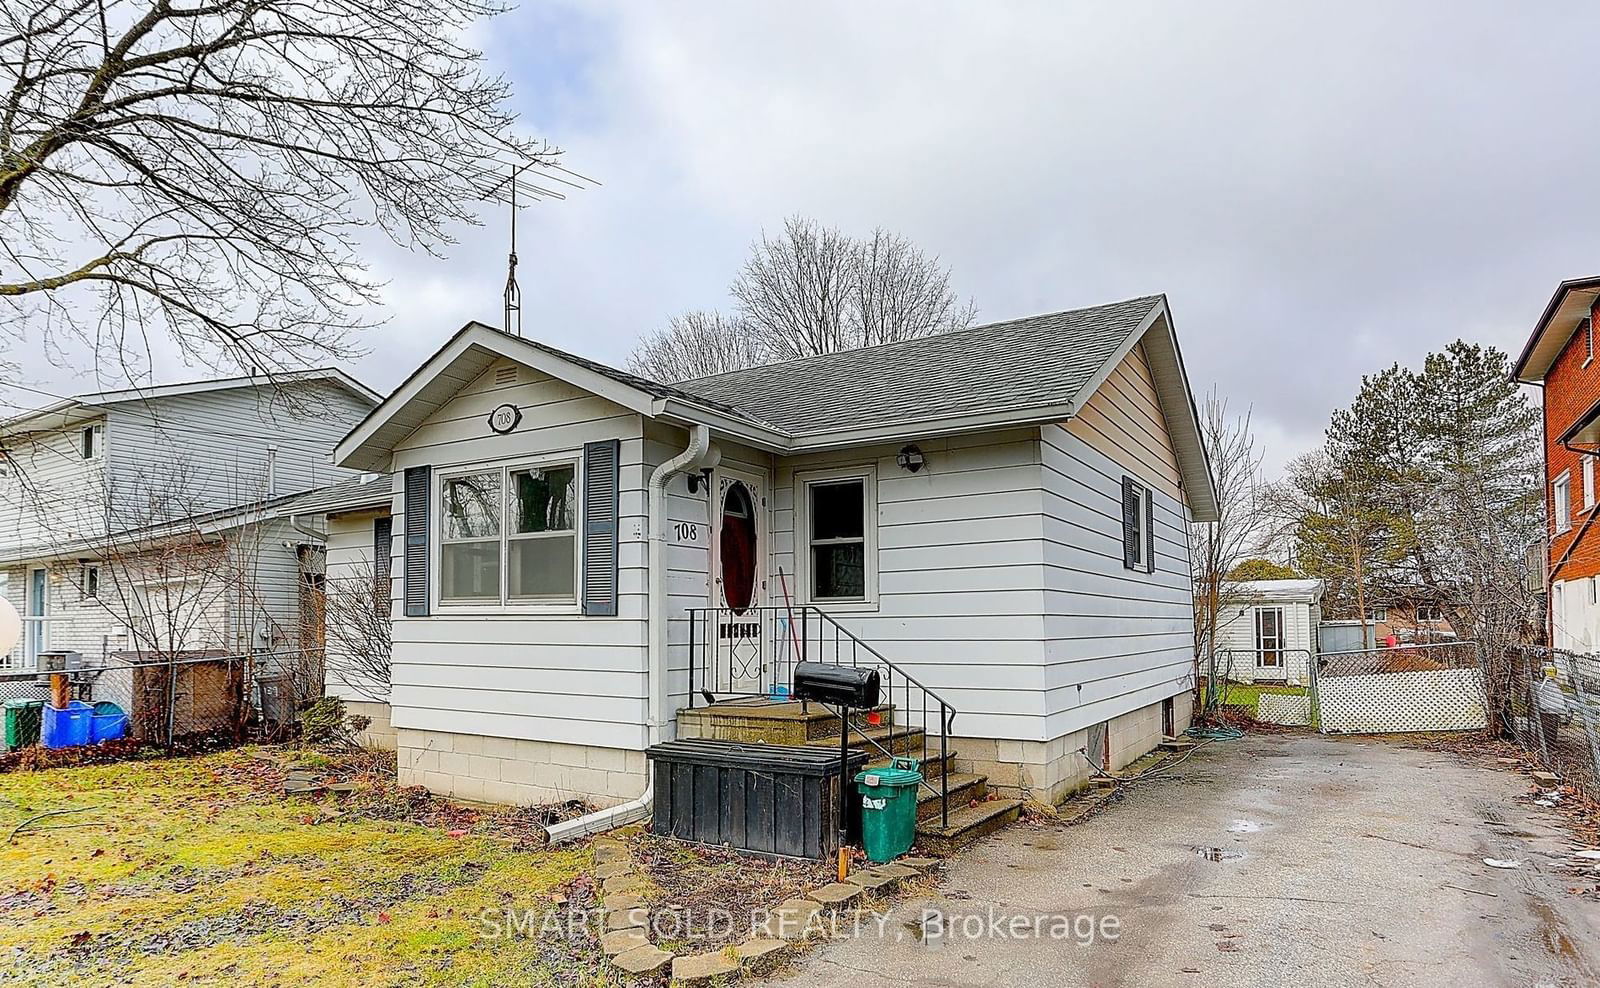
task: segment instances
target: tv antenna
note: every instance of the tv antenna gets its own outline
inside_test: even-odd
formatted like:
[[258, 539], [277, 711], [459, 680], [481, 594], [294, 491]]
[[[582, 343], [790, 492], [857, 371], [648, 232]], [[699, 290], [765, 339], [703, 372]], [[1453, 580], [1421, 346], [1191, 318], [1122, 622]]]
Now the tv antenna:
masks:
[[[507, 277], [503, 293], [503, 330], [508, 333], [522, 337], [522, 294], [517, 279], [517, 217], [520, 193], [535, 203], [549, 199], [565, 200], [565, 193], [551, 185], [557, 183], [576, 189], [582, 189], [600, 182], [541, 158], [532, 158], [519, 163], [505, 164], [508, 175], [483, 192], [483, 199], [507, 203], [510, 209]], [[542, 169], [537, 182], [523, 177], [523, 172], [535, 167]], [[493, 177], [494, 173], [489, 167], [480, 167], [480, 171], [485, 178]]]

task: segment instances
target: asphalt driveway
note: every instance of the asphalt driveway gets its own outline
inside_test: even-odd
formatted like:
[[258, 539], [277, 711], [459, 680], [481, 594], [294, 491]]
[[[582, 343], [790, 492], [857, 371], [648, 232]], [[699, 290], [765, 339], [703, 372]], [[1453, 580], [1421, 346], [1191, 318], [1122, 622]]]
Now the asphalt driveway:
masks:
[[[1583, 878], [1567, 867], [1569, 839], [1553, 814], [1515, 799], [1528, 790], [1527, 778], [1455, 756], [1384, 743], [1267, 734], [1206, 747], [1162, 777], [1131, 786], [1120, 804], [1073, 828], [1015, 826], [952, 861], [940, 897], [901, 903], [882, 926], [811, 952], [786, 980], [807, 985], [1069, 985], [1293, 986], [1338, 985], [1590, 985], [1600, 983], [1600, 904], [1567, 892]], [[1484, 857], [1520, 862], [1510, 870], [1485, 866]]]

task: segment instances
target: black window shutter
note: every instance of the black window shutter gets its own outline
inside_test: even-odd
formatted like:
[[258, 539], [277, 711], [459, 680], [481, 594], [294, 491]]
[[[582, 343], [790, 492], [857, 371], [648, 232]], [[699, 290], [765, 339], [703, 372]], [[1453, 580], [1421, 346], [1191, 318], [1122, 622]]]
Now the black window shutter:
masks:
[[607, 440], [585, 444], [583, 474], [583, 614], [590, 616], [616, 616], [618, 612], [618, 582], [620, 467], [620, 440]]
[[1153, 508], [1154, 496], [1153, 491], [1147, 491], [1144, 497], [1144, 525], [1146, 542], [1145, 561], [1145, 571], [1152, 574], [1155, 570], [1155, 542]]
[[1140, 507], [1139, 489], [1131, 478], [1124, 477], [1122, 481], [1122, 509], [1124, 564], [1125, 568], [1132, 570], [1138, 567], [1138, 551], [1137, 547]]
[[391, 613], [392, 533], [392, 518], [386, 515], [374, 519], [373, 528], [374, 539], [373, 551], [374, 606], [376, 615], [387, 616]]
[[404, 475], [404, 614], [409, 617], [429, 615], [429, 582], [428, 578], [431, 477], [431, 466], [406, 468]]

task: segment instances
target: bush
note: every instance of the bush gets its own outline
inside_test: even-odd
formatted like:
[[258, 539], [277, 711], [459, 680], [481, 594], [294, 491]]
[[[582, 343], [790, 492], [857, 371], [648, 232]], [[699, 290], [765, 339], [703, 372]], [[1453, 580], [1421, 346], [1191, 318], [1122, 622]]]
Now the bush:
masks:
[[303, 739], [313, 743], [330, 743], [353, 744], [354, 740], [348, 725], [343, 699], [336, 697], [324, 697], [312, 703], [301, 715], [300, 724]]

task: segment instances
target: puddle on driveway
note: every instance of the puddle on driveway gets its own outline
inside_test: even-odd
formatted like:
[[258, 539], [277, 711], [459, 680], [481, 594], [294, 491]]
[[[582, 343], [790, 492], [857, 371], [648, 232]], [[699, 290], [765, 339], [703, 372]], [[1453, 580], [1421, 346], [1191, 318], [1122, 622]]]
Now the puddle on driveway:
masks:
[[1191, 848], [1195, 853], [1207, 861], [1216, 862], [1230, 862], [1240, 860], [1245, 857], [1245, 852], [1241, 851], [1208, 846], [1200, 846], [1196, 845]]
[[1227, 832], [1238, 834], [1254, 833], [1258, 832], [1262, 829], [1262, 825], [1253, 821], [1240, 819], [1234, 821], [1226, 828]]

